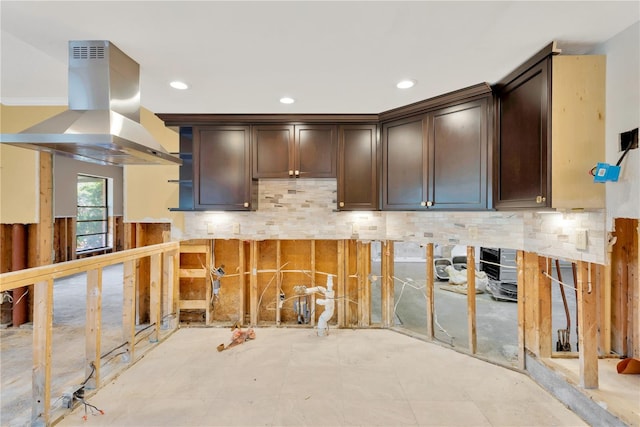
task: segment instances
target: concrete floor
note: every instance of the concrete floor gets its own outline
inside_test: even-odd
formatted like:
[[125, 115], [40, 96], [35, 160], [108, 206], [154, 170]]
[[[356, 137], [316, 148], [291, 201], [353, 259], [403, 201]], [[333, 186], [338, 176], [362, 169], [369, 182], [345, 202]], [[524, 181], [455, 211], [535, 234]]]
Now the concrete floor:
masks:
[[458, 426], [576, 426], [586, 424], [525, 375], [447, 349], [386, 330], [332, 330], [328, 337], [319, 337], [310, 329], [258, 328], [256, 339], [222, 353], [216, 352], [216, 345], [230, 340], [230, 329], [212, 328], [180, 329], [140, 361], [87, 400], [102, 410], [104, 415], [88, 416], [88, 421], [83, 421], [84, 408], [78, 408], [60, 422], [58, 426], [269, 426], [273, 425], [294, 426], [311, 425], [334, 426], [415, 426], [419, 425]]

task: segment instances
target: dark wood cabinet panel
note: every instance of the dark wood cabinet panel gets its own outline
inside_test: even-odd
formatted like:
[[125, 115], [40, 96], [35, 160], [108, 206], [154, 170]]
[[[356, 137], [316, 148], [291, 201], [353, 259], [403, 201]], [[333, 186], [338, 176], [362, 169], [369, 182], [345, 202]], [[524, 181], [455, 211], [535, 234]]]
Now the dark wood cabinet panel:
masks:
[[487, 98], [435, 111], [429, 115], [429, 157], [432, 161], [429, 166], [429, 182], [427, 199], [433, 209], [487, 209], [487, 198], [488, 108]]
[[217, 126], [194, 128], [194, 189], [195, 209], [250, 210], [255, 203], [255, 190], [250, 173], [250, 126]]
[[294, 173], [296, 177], [317, 178], [327, 178], [336, 177], [336, 126], [332, 125], [295, 125], [295, 132]]
[[502, 208], [542, 207], [550, 204], [550, 187], [548, 156], [550, 130], [548, 120], [550, 96], [550, 71], [551, 57], [539, 63], [503, 87], [499, 93], [498, 112], [499, 134], [498, 142], [499, 176], [500, 177], [497, 189], [496, 206]]
[[424, 165], [428, 164], [424, 115], [412, 118], [405, 119], [384, 124], [382, 128], [383, 162], [383, 198], [382, 209], [387, 210], [410, 210], [419, 209], [426, 200], [427, 194], [426, 188], [427, 182], [426, 169]]
[[254, 160], [253, 165], [253, 178], [324, 178], [336, 176], [336, 163], [337, 127], [333, 125], [284, 125], [253, 125], [252, 140]]
[[293, 177], [295, 168], [294, 163], [294, 125], [261, 125], [259, 126], [253, 126], [252, 136], [253, 142], [253, 178], [282, 178]]
[[337, 180], [338, 206], [339, 210], [378, 210], [378, 172], [377, 125], [344, 125], [339, 127], [338, 150], [338, 176]]

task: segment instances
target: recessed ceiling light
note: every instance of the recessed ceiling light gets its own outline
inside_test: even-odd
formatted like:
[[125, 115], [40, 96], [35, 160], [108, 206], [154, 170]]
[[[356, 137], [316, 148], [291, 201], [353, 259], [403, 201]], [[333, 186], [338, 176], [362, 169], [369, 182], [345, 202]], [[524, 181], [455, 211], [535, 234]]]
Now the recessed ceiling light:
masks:
[[397, 88], [402, 89], [407, 89], [413, 87], [417, 82], [414, 80], [409, 79], [407, 80], [403, 80], [397, 83]]
[[295, 102], [296, 101], [292, 98], [288, 97], [284, 97], [280, 99], [280, 102], [284, 104], [291, 104]]
[[171, 83], [170, 81], [170, 86], [175, 89], [181, 90], [185, 90], [188, 89], [189, 86], [185, 83], [180, 81], [172, 81]]

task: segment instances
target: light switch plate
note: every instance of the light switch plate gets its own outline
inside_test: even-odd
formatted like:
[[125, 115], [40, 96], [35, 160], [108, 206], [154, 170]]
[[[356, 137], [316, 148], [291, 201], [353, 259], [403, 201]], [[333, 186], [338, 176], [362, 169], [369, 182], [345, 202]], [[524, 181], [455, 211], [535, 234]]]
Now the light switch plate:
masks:
[[214, 234], [215, 228], [214, 224], [210, 223], [208, 223], [207, 226], [207, 233], [210, 234]]
[[576, 249], [581, 250], [587, 250], [588, 246], [588, 233], [587, 229], [576, 229], [576, 241], [575, 246], [576, 244]]

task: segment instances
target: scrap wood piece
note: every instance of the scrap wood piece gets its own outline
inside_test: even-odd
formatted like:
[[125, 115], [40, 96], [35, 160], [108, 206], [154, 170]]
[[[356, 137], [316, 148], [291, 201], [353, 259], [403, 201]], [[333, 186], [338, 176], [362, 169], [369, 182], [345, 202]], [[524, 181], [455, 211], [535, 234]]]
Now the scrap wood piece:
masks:
[[[440, 285], [439, 288], [443, 290], [461, 294], [466, 295], [467, 295], [467, 286], [465, 285]], [[476, 294], [478, 294], [485, 293], [483, 292], [485, 291], [476, 289]]]
[[224, 343], [217, 346], [217, 350], [220, 352], [224, 350], [227, 350], [240, 344], [242, 344], [247, 341], [255, 339], [256, 336], [253, 328], [249, 328], [245, 331], [242, 331], [242, 329], [237, 327], [237, 322], [232, 329], [232, 340], [229, 345], [225, 346]]

